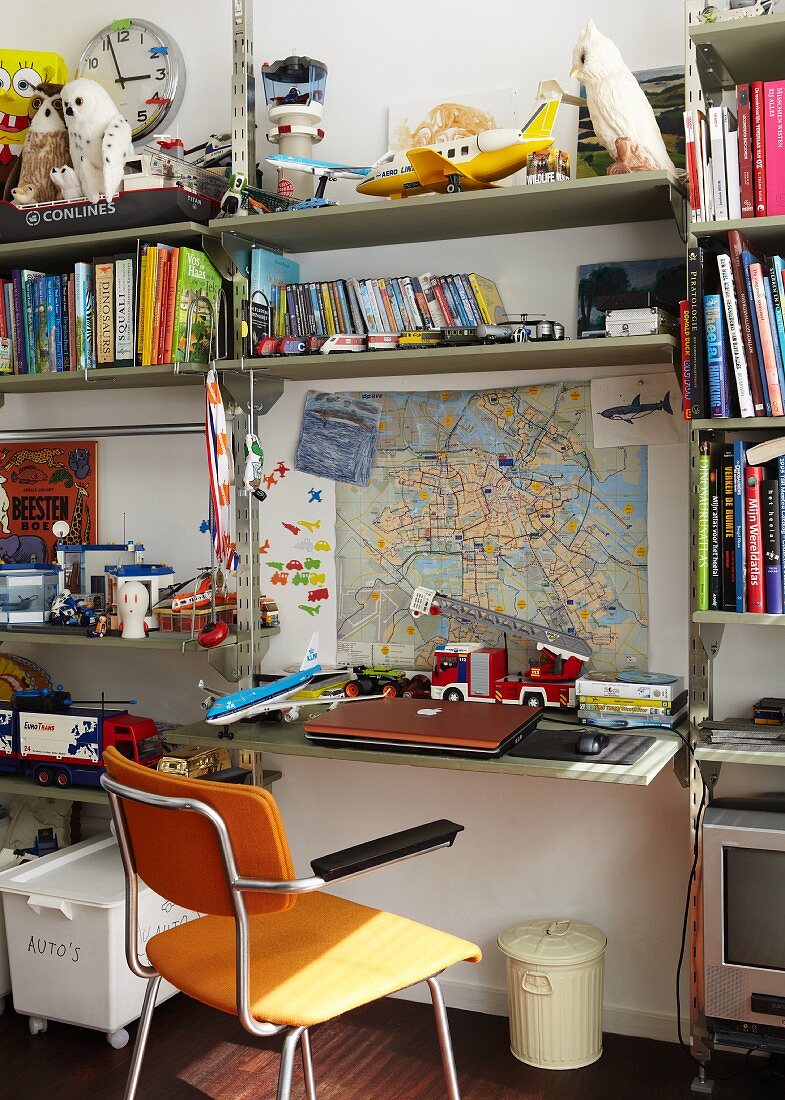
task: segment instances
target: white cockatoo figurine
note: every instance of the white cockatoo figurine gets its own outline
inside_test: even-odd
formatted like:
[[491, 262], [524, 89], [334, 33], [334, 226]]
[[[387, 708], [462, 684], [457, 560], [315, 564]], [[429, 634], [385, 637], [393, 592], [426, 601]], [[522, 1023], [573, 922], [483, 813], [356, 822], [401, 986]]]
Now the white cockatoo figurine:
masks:
[[638, 82], [625, 63], [617, 46], [597, 29], [593, 21], [589, 20], [574, 49], [571, 76], [581, 82], [586, 90], [587, 105], [595, 133], [614, 161], [608, 169], [608, 175], [639, 171], [666, 170], [677, 176], [677, 171], [667, 151], [652, 108]]
[[96, 203], [102, 193], [110, 202], [117, 191], [123, 175], [126, 159], [133, 154], [131, 126], [120, 114], [116, 105], [106, 90], [97, 82], [87, 78], [78, 78], [64, 85], [61, 93], [69, 139], [71, 159], [83, 193], [89, 202]]

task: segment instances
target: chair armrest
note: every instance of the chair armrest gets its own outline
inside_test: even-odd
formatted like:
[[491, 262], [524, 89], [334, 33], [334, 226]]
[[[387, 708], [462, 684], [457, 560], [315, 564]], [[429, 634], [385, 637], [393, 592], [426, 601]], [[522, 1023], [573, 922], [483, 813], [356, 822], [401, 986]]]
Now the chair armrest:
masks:
[[429, 851], [452, 845], [458, 832], [463, 831], [464, 826], [442, 819], [376, 839], [311, 860], [313, 872], [328, 882], [355, 875]]

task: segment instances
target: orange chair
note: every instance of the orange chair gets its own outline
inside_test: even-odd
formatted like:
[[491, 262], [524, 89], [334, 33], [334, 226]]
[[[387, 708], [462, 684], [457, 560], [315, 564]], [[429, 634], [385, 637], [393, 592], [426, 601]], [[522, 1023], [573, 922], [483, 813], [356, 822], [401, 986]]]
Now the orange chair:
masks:
[[[445, 1009], [436, 975], [456, 961], [479, 961], [482, 954], [476, 945], [409, 920], [317, 891], [332, 883], [453, 843], [462, 826], [441, 820], [312, 861], [313, 876], [295, 879], [286, 837], [275, 800], [266, 790], [170, 776], [134, 764], [110, 747], [103, 756], [107, 771], [101, 781], [109, 796], [126, 878], [126, 956], [130, 969], [148, 982], [125, 1094], [126, 1100], [134, 1099], [161, 977], [192, 998], [239, 1017], [246, 1030], [257, 1037], [285, 1032], [278, 1082], [277, 1100], [290, 1098], [295, 1047], [300, 1044], [307, 1100], [316, 1100], [309, 1034], [312, 1026], [419, 982], [427, 981], [433, 1002], [449, 1100], [460, 1100]], [[151, 937], [146, 946], [149, 965], [139, 958], [137, 918], [138, 877], [165, 899], [207, 915]]]

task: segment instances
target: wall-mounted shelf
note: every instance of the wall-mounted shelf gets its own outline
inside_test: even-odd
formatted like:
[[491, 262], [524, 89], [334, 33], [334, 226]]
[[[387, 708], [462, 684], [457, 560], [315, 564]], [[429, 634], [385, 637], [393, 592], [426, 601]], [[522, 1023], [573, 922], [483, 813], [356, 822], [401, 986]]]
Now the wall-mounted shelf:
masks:
[[748, 418], [723, 418], [704, 420], [693, 420], [690, 425], [693, 430], [706, 432], [713, 431], [719, 432], [728, 431], [768, 431], [781, 432], [785, 431], [785, 417], [752, 417]]
[[698, 761], [724, 763], [763, 765], [785, 767], [785, 747], [780, 751], [757, 751], [753, 749], [731, 749], [709, 744], [700, 744], [695, 747], [695, 756]]
[[[766, 217], [706, 222], [690, 222], [690, 232], [697, 238], [710, 238], [724, 241], [729, 230], [738, 230], [751, 242], [758, 245], [765, 251], [775, 252], [781, 249], [785, 240], [785, 216]], [[780, 69], [785, 71], [785, 62], [780, 62]]]
[[721, 21], [714, 24], [694, 23], [689, 29], [689, 36], [696, 47], [704, 88], [729, 87], [739, 83], [780, 79], [783, 75], [783, 50], [785, 46], [785, 13], [733, 21]]
[[[113, 648], [211, 653], [221, 649], [230, 649], [249, 640], [249, 634], [230, 635], [223, 643], [210, 649], [204, 649], [198, 645], [196, 637], [191, 638], [190, 634], [153, 631], [145, 639], [133, 640], [108, 635], [101, 639], [88, 637], [84, 631], [76, 628], [70, 633], [47, 633], [44, 629], [40, 630], [0, 626], [0, 644], [19, 643], [51, 644], [71, 646], [90, 646], [98, 650]], [[280, 627], [266, 629], [263, 637], [257, 643], [263, 646], [269, 637], [280, 632]]]
[[448, 373], [496, 374], [506, 370], [586, 370], [590, 368], [618, 368], [623, 371], [635, 366], [672, 364], [678, 345], [674, 337], [662, 335], [611, 339], [604, 338], [511, 344], [333, 354], [326, 356], [320, 354], [231, 361], [222, 364], [224, 370], [243, 367], [260, 375], [294, 381], [326, 379], [347, 379], [383, 376], [427, 376]]
[[[61, 788], [54, 786], [42, 787], [32, 779], [24, 777], [0, 774], [0, 793], [28, 795], [85, 803], [108, 805], [108, 796], [102, 787], [76, 787]], [[262, 786], [269, 790], [275, 782], [283, 778], [280, 770], [264, 769]]]
[[202, 722], [179, 728], [170, 735], [183, 743], [224, 746], [280, 754], [392, 765], [434, 768], [459, 771], [590, 781], [628, 785], [648, 786], [675, 756], [682, 743], [677, 736], [652, 730], [657, 742], [637, 763], [629, 766], [606, 765], [594, 763], [536, 760], [507, 756], [496, 759], [480, 759], [331, 746], [313, 744], [306, 739], [301, 723], [251, 723], [239, 722], [230, 727], [235, 737], [230, 741], [219, 738], [217, 727]]
[[703, 623], [723, 625], [766, 626], [785, 627], [785, 615], [751, 613], [747, 612], [742, 613], [711, 611], [694, 611], [692, 615], [692, 621], [699, 624]]
[[54, 238], [44, 238], [34, 241], [0, 243], [0, 270], [5, 271], [17, 266], [38, 269], [41, 265], [66, 263], [76, 260], [91, 260], [97, 255], [115, 255], [138, 239], [164, 243], [198, 244], [203, 236], [211, 234], [209, 228], [199, 223], [184, 221], [157, 226], [132, 228]]
[[212, 230], [235, 233], [256, 243], [295, 253], [576, 228], [586, 226], [672, 219], [675, 200], [680, 217], [684, 192], [677, 180], [665, 171], [599, 177], [530, 186], [502, 187], [453, 195], [427, 195], [409, 199], [364, 201], [320, 209], [263, 215], [237, 216], [210, 222]]
[[17, 394], [32, 394], [50, 392], [65, 392], [98, 388], [104, 389], [147, 388], [182, 385], [195, 385], [203, 382], [205, 368], [199, 371], [195, 370], [196, 364], [192, 364], [187, 371], [182, 369], [186, 364], [141, 366], [107, 366], [88, 371], [73, 371], [17, 375], [0, 375], [0, 393]]

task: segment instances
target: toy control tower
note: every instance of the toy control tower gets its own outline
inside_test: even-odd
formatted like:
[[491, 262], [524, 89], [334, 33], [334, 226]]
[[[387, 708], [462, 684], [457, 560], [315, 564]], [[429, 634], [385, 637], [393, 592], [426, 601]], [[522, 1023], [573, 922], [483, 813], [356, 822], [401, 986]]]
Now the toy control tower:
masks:
[[[262, 76], [271, 129], [267, 133], [268, 140], [278, 146], [281, 153], [306, 158], [312, 157], [313, 146], [324, 138], [324, 132], [320, 127], [323, 111], [327, 73], [327, 67], [321, 62], [305, 56], [292, 56], [262, 66]], [[284, 183], [283, 191], [298, 199], [313, 198], [313, 177], [310, 173], [293, 171], [290, 175], [281, 171], [278, 184]], [[285, 179], [293, 188], [291, 193]]]

